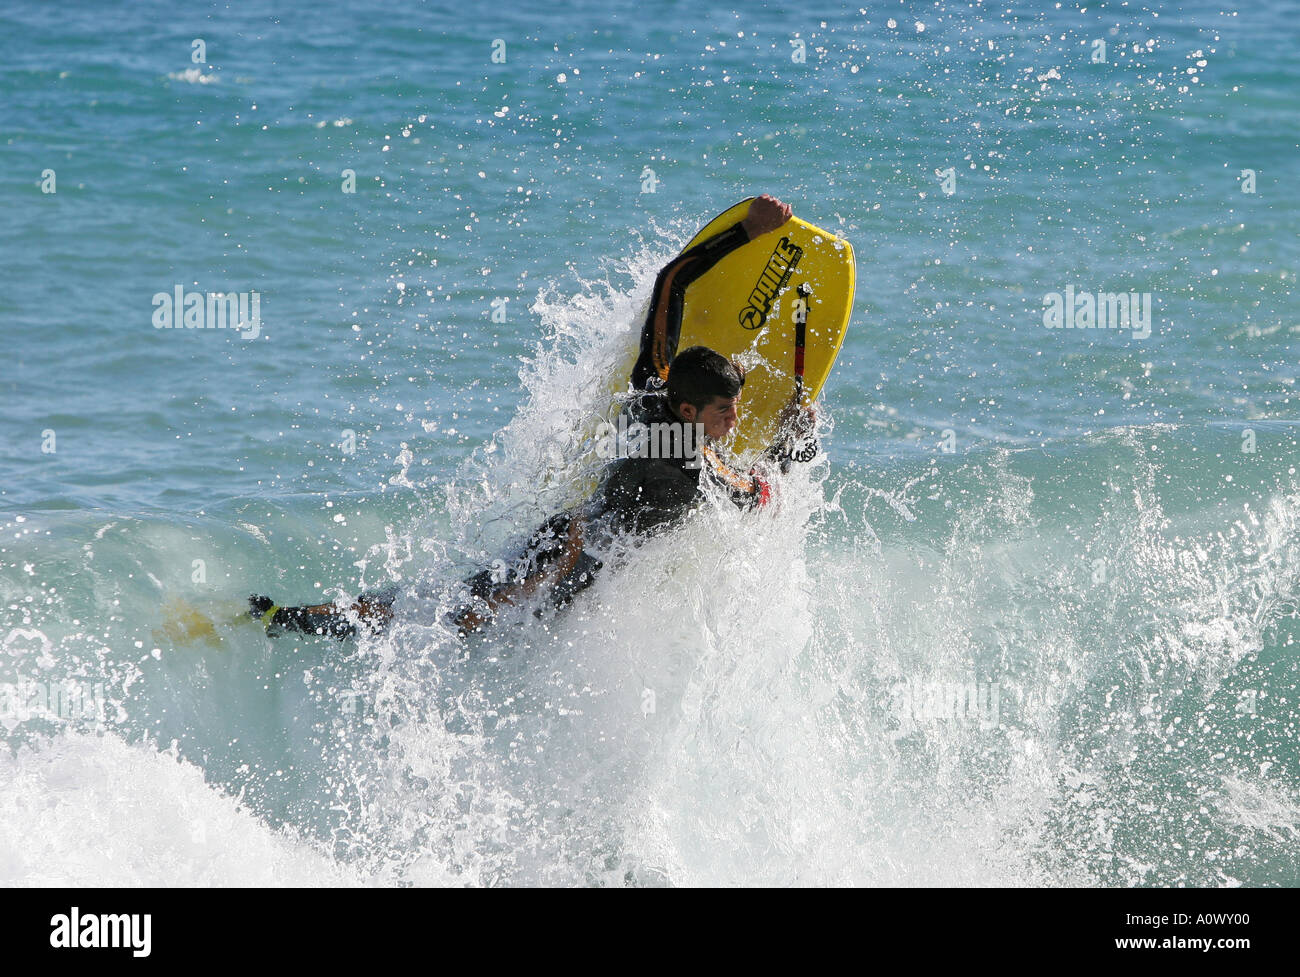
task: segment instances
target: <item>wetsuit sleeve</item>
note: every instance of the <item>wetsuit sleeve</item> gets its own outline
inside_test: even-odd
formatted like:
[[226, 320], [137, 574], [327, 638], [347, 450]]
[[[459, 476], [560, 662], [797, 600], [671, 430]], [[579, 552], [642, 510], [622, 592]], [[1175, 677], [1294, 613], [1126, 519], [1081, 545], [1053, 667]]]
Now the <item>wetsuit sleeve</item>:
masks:
[[707, 470], [712, 478], [722, 486], [731, 500], [741, 509], [756, 509], [767, 505], [771, 498], [771, 489], [769, 483], [755, 473], [752, 468], [748, 474], [743, 474], [729, 465], [714, 449], [706, 447], [703, 452]]
[[735, 484], [724, 481], [729, 496], [735, 505], [743, 509], [750, 510], [761, 508], [767, 505], [771, 498], [771, 490], [768, 482], [751, 471], [748, 475], [743, 476], [743, 484]]
[[750, 240], [743, 223], [738, 223], [681, 254], [662, 269], [657, 277], [641, 336], [639, 354], [631, 376], [632, 389], [645, 390], [651, 378], [667, 379], [669, 366], [676, 353], [680, 335], [682, 311], [687, 287], [714, 266], [718, 261]]

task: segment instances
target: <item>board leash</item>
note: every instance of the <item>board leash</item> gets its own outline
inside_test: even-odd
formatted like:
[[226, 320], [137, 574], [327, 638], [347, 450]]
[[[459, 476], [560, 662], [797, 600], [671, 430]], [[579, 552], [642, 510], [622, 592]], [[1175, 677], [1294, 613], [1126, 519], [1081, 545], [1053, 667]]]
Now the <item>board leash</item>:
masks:
[[[810, 297], [812, 292], [810, 285], [806, 282], [799, 284], [797, 291], [801, 299], [795, 306], [794, 312], [795, 328], [795, 355], [794, 364], [795, 386], [795, 402], [799, 405], [803, 405], [804, 393], [804, 384], [806, 328]], [[809, 462], [817, 455], [818, 443], [814, 436], [803, 446], [791, 452], [793, 460], [803, 463]]]

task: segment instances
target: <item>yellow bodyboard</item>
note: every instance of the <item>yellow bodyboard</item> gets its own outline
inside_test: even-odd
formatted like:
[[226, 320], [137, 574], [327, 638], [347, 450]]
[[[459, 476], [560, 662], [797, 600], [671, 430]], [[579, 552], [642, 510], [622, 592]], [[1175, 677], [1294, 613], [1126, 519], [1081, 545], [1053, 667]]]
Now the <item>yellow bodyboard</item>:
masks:
[[[825, 383], [847, 332], [855, 288], [855, 263], [852, 247], [843, 239], [795, 217], [782, 226], [733, 251], [687, 288], [678, 350], [701, 344], [739, 361], [746, 370], [739, 421], [728, 452], [737, 465], [745, 466], [776, 437], [779, 412], [790, 402], [795, 389], [795, 306], [798, 286], [805, 283], [812, 288], [808, 302], [804, 362], [805, 402], [815, 400]], [[745, 218], [752, 197], [726, 210], [703, 228], [687, 246], [687, 250]]]

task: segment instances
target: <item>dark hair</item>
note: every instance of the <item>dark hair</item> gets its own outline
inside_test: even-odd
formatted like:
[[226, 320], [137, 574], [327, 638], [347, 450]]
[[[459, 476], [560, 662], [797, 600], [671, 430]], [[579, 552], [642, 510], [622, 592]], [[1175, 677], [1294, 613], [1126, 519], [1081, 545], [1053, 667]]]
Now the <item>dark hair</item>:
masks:
[[732, 399], [738, 395], [744, 383], [744, 376], [731, 361], [708, 347], [694, 346], [678, 353], [671, 363], [667, 383], [667, 398], [674, 411], [683, 401], [703, 410], [716, 398]]

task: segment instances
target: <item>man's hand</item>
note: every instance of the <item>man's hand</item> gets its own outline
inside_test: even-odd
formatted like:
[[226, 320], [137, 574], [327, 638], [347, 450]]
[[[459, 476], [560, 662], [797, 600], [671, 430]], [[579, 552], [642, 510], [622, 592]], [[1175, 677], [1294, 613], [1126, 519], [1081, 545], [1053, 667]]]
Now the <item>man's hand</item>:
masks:
[[792, 442], [802, 440], [812, 436], [816, 426], [816, 411], [812, 406], [801, 404], [792, 399], [783, 409], [778, 418], [778, 429], [783, 437]]
[[814, 408], [800, 403], [793, 397], [778, 416], [778, 428], [774, 441], [764, 453], [766, 458], [779, 464], [782, 474], [787, 473], [794, 461], [811, 461], [819, 449], [815, 435], [817, 414]]
[[747, 216], [742, 222], [750, 241], [763, 234], [776, 230], [792, 217], [791, 205], [783, 203], [771, 195], [763, 194], [752, 201]]

